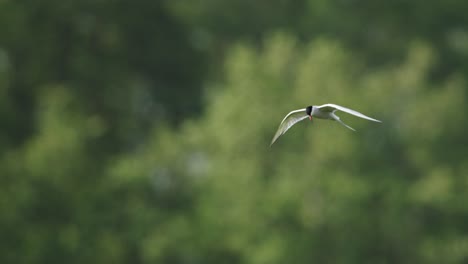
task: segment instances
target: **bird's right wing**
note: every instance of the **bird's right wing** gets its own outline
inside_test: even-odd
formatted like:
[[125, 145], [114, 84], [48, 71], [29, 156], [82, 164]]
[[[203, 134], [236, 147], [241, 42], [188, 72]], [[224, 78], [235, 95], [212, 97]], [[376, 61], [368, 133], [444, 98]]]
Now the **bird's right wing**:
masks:
[[282, 135], [290, 128], [295, 124], [300, 121], [308, 117], [308, 116], [305, 109], [299, 109], [297, 110], [291, 111], [291, 112], [287, 114], [280, 124], [276, 133], [271, 142], [270, 146]]
[[325, 104], [317, 107], [322, 111], [327, 112], [332, 112], [336, 110], [338, 110], [355, 116], [372, 121], [381, 123], [382, 121], [372, 118], [361, 113], [357, 111], [341, 106], [334, 104]]

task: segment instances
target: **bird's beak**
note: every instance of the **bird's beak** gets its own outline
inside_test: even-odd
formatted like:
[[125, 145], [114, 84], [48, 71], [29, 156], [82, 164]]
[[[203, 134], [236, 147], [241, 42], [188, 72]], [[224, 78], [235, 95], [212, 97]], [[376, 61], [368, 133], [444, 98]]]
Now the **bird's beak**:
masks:
[[309, 117], [310, 121], [312, 121], [312, 116], [310, 114]]

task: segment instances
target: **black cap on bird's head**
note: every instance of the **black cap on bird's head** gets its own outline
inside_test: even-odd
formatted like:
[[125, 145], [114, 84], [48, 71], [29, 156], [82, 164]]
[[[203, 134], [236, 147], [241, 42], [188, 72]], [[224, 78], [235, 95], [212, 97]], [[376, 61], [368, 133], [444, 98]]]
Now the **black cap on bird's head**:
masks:
[[313, 106], [312, 108], [312, 106], [308, 106], [307, 108], [306, 106], [306, 114], [308, 115], [310, 120], [312, 121], [312, 117], [311, 114]]

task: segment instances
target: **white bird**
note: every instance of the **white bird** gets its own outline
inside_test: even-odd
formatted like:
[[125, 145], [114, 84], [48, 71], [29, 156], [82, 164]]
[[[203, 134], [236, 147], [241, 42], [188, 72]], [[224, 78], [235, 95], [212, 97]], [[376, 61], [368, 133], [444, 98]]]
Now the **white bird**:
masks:
[[278, 129], [276, 133], [271, 142], [270, 146], [282, 135], [286, 133], [287, 130], [300, 121], [301, 121], [308, 117], [312, 122], [312, 118], [315, 117], [321, 119], [327, 119], [337, 121], [344, 126], [354, 131], [356, 131], [351, 127], [342, 122], [339, 117], [334, 113], [337, 111], [341, 111], [365, 119], [372, 121], [381, 123], [381, 121], [367, 116], [354, 110], [341, 106], [334, 104], [326, 104], [319, 106], [309, 106], [304, 109], [300, 109], [292, 111], [286, 115], [280, 124]]

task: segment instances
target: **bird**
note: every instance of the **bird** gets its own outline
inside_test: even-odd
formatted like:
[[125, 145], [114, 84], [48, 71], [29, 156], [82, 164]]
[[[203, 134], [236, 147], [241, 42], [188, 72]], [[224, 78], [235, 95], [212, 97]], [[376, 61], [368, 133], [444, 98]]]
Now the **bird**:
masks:
[[329, 103], [318, 106], [308, 106], [302, 109], [294, 110], [288, 113], [281, 122], [276, 133], [273, 138], [270, 145], [271, 147], [275, 141], [289, 129], [294, 125], [308, 117], [312, 121], [313, 117], [321, 119], [326, 119], [338, 122], [349, 129], [355, 131], [354, 129], [343, 122], [335, 113], [337, 111], [341, 111], [361, 118], [376, 122], [382, 123], [382, 121], [372, 118], [354, 110], [341, 106], [334, 104]]

